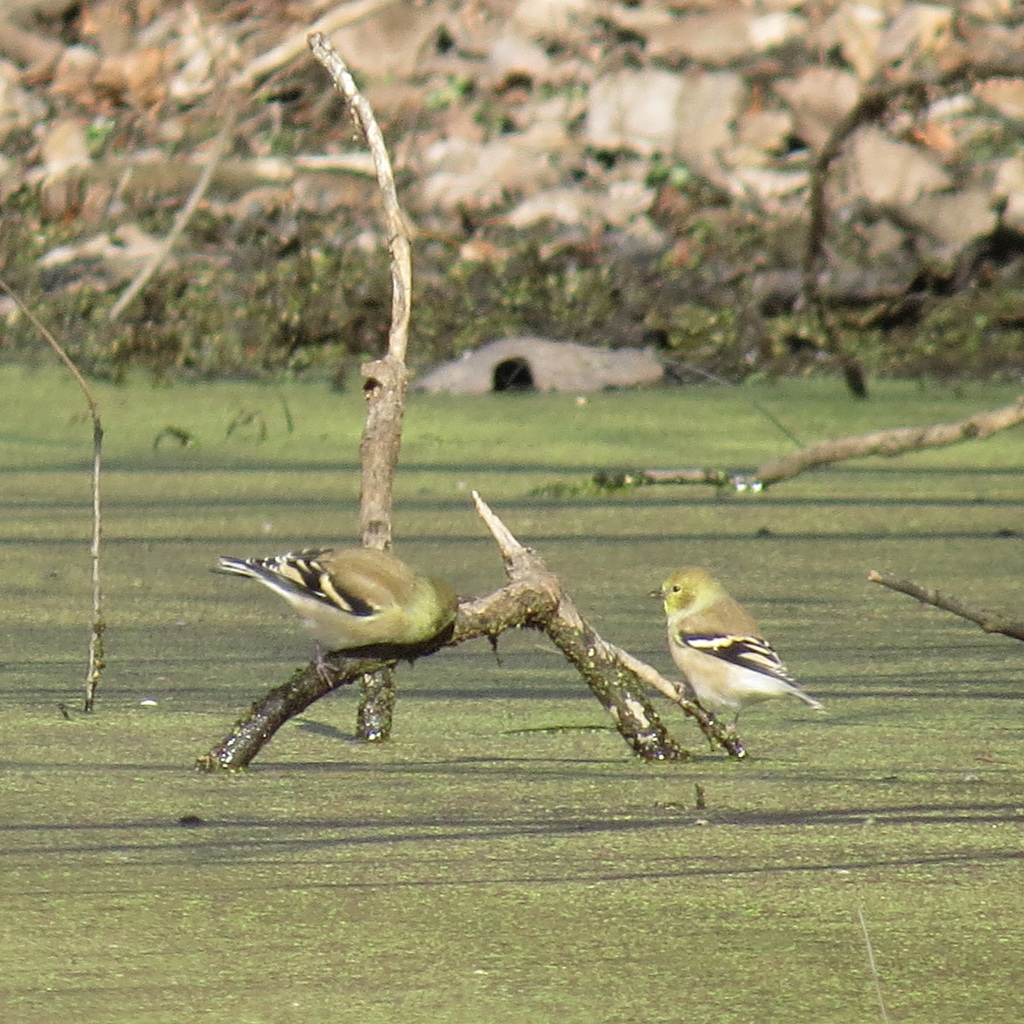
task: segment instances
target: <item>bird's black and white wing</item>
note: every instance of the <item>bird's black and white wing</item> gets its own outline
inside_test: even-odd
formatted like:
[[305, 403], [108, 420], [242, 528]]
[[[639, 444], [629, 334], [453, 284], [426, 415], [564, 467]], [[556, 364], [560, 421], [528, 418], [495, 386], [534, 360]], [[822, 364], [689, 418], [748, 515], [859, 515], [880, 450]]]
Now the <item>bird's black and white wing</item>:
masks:
[[731, 664], [789, 683], [796, 682], [769, 643], [759, 637], [730, 635], [687, 635], [680, 633], [677, 638], [680, 644], [713, 656]]
[[279, 593], [293, 604], [313, 600], [349, 615], [364, 618], [375, 614], [380, 610], [353, 590], [340, 584], [326, 567], [323, 560], [333, 553], [332, 549], [309, 549], [265, 558], [236, 559], [222, 556], [218, 563], [219, 570], [258, 579]]

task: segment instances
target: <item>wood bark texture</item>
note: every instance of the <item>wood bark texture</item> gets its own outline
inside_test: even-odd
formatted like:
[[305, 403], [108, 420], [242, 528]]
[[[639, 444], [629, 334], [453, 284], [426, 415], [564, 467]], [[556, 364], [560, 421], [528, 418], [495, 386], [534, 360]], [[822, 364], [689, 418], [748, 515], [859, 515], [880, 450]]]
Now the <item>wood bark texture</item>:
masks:
[[[645, 686], [655, 689], [695, 720], [711, 744], [721, 746], [735, 759], [746, 756], [741, 740], [699, 705], [687, 699], [683, 685], [665, 679], [656, 670], [600, 636], [584, 618], [571, 598], [537, 552], [522, 545], [477, 493], [473, 494], [477, 510], [495, 539], [505, 564], [508, 584], [489, 595], [461, 600], [453, 629], [416, 652], [401, 651], [402, 659], [429, 655], [473, 639], [486, 638], [492, 643], [507, 629], [530, 628], [544, 632], [578, 671], [632, 750], [644, 760], [685, 760], [691, 755], [672, 738], [650, 702]], [[383, 650], [359, 658], [330, 655], [322, 665], [315, 662], [295, 672], [292, 678], [263, 697], [217, 746], [198, 759], [198, 766], [206, 771], [245, 769], [282, 724], [334, 689], [356, 682], [363, 676], [396, 667], [396, 652]]]

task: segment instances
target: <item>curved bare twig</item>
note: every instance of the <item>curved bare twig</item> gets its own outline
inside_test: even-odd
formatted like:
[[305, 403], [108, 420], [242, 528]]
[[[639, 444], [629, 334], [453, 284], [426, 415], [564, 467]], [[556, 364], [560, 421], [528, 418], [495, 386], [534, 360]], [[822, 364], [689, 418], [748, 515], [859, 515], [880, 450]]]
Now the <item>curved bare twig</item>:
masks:
[[964, 604], [957, 599], [945, 595], [934, 589], [924, 587], [912, 581], [905, 580], [888, 573], [882, 573], [872, 570], [868, 574], [869, 581], [878, 583], [896, 591], [975, 623], [988, 633], [997, 633], [1024, 641], [1024, 622], [1006, 619], [994, 613], [974, 609]]

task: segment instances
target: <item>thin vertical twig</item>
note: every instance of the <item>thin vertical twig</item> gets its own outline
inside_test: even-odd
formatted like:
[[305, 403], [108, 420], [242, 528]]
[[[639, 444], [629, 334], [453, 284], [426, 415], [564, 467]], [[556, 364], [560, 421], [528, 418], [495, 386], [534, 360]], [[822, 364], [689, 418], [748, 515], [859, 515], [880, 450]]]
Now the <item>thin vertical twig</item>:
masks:
[[889, 1024], [889, 1018], [881, 987], [880, 979], [877, 969], [872, 946], [862, 907], [858, 904], [857, 913], [865, 943], [869, 964], [875, 987], [883, 1024]]
[[382, 134], [370, 104], [360, 92], [345, 63], [322, 33], [314, 32], [308, 37], [311, 51], [329, 73], [336, 88], [345, 98], [371, 152], [381, 195], [390, 256], [392, 287], [392, 311], [387, 355], [361, 367], [365, 381], [363, 390], [368, 403], [367, 417], [360, 447], [362, 470], [361, 527], [364, 546], [389, 549], [392, 538], [392, 493], [394, 473], [398, 461], [408, 375], [405, 364], [411, 309], [411, 246], [399, 203], [390, 160]]
[[[312, 32], [307, 39], [312, 53], [328, 72], [337, 90], [343, 95], [372, 155], [382, 200], [390, 257], [392, 288], [392, 311], [387, 354], [361, 367], [364, 379], [363, 392], [367, 402], [367, 416], [360, 444], [361, 475], [360, 520], [363, 546], [387, 551], [392, 545], [393, 480], [400, 452], [408, 374], [405, 362], [411, 313], [412, 268], [411, 245], [398, 199], [391, 163], [381, 131], [369, 102], [359, 91], [349, 69], [322, 32]], [[364, 740], [386, 740], [390, 734], [395, 691], [393, 671], [387, 670], [363, 678], [356, 734]]]
[[224, 106], [226, 112], [223, 126], [214, 140], [202, 172], [185, 204], [178, 213], [170, 230], [158, 248], [151, 256], [108, 312], [108, 320], [116, 320], [138, 294], [167, 257], [208, 189], [216, 169], [228, 145], [237, 119], [238, 102], [230, 95]]
[[98, 406], [82, 374], [55, 337], [1, 277], [0, 287], [15, 303], [48, 343], [73, 376], [82, 391], [89, 410], [93, 429], [92, 499], [93, 524], [90, 548], [92, 569], [93, 620], [85, 688], [84, 712], [93, 711], [97, 686], [104, 666], [103, 637], [105, 626], [103, 618], [103, 598], [101, 582], [101, 544], [102, 528], [100, 487], [101, 475], [103, 430]]

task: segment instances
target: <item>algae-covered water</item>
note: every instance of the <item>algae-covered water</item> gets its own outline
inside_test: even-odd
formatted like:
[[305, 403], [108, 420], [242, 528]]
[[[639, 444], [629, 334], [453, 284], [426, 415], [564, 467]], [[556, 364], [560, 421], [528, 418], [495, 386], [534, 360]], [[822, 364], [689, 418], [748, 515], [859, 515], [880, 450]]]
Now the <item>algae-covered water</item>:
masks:
[[793, 445], [753, 403], [760, 403], [804, 443], [883, 427], [953, 420], [1012, 401], [1012, 389], [977, 384], [951, 389], [881, 382], [871, 402], [854, 403], [831, 381], [574, 396], [412, 397], [397, 491], [396, 552], [470, 594], [501, 585], [501, 562], [468, 497], [477, 488], [523, 541], [539, 549], [601, 633], [669, 673], [660, 609], [647, 595], [676, 564], [705, 563], [749, 606], [802, 684], [829, 709], [824, 717], [786, 701], [747, 711], [739, 722], [750, 760], [731, 762], [659, 697], [657, 707], [695, 759], [656, 766], [635, 761], [587, 690], [539, 633], [502, 637], [497, 658], [480, 642], [402, 668], [394, 741], [375, 747], [353, 741], [355, 692], [326, 699], [280, 731], [246, 775], [204, 775], [192, 768], [247, 707], [312, 653], [269, 591], [208, 572], [217, 554], [269, 554], [299, 545], [356, 538], [361, 398], [312, 384], [95, 387], [106, 432], [105, 519], [106, 669], [94, 715], [80, 713], [90, 617], [89, 496], [90, 432], [76, 387], [55, 370], [1, 369], [0, 530], [3, 549], [0, 793], [0, 1005], [5, 1023], [438, 1022], [601, 1024], [878, 1021], [883, 1018], [858, 913], [869, 931], [881, 993], [892, 1021], [950, 1024], [1018, 1019], [1024, 946], [1024, 648], [866, 581], [869, 568], [892, 571], [1024, 618], [1023, 428], [949, 449], [846, 464], [780, 484], [763, 495], [719, 496], [707, 488], [662, 487], [601, 497], [535, 497], [535, 488], [584, 479], [593, 468], [751, 467]]

